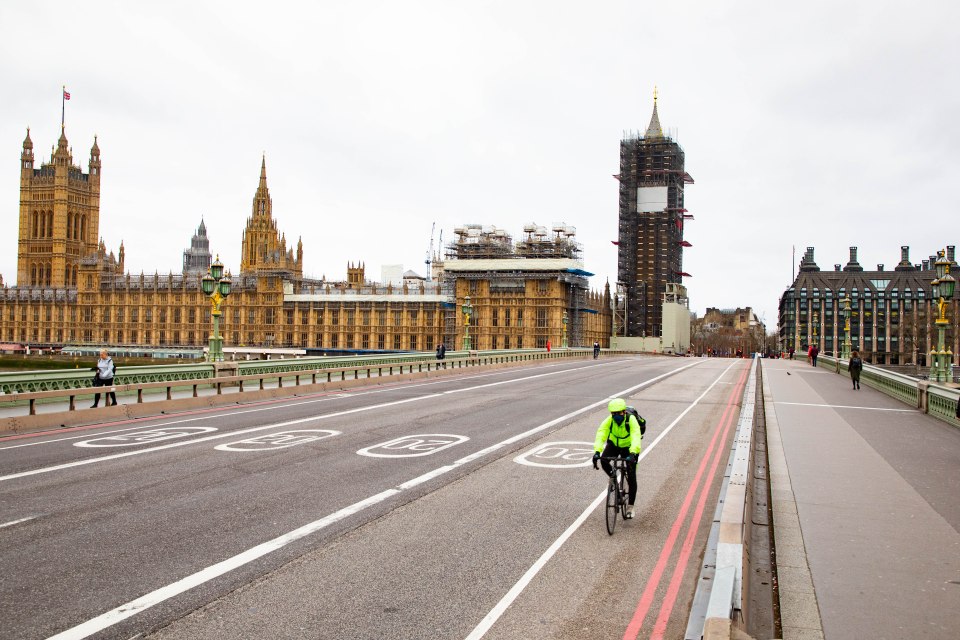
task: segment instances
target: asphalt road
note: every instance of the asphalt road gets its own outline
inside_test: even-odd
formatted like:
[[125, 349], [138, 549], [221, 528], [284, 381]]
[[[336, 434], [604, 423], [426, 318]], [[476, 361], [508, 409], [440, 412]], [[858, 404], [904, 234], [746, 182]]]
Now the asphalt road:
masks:
[[[5, 638], [417, 638], [549, 638], [682, 637], [734, 427], [749, 361], [638, 357], [533, 366], [359, 388], [348, 393], [325, 394], [0, 439], [0, 637]], [[601, 505], [605, 479], [588, 464], [593, 436], [611, 395], [626, 395], [647, 419], [636, 520], [620, 523], [613, 537], [606, 533]]]

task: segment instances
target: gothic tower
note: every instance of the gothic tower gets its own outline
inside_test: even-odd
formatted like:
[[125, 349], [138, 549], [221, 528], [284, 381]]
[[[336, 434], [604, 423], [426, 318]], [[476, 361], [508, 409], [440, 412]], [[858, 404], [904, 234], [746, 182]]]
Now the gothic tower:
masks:
[[625, 335], [633, 337], [662, 337], [662, 304], [668, 283], [680, 283], [683, 275], [682, 258], [683, 248], [691, 245], [683, 239], [684, 222], [687, 217], [684, 205], [684, 186], [694, 181], [684, 169], [685, 159], [683, 148], [662, 131], [658, 114], [655, 91], [653, 112], [646, 131], [641, 137], [638, 133], [627, 134], [620, 144], [619, 204], [618, 255], [618, 282], [625, 286], [627, 312]]
[[183, 251], [183, 275], [205, 275], [211, 266], [212, 260], [212, 256], [210, 250], [205, 223], [202, 219], [200, 225], [191, 240], [191, 247]]
[[297, 251], [287, 250], [285, 236], [278, 233], [275, 221], [272, 217], [272, 201], [267, 187], [265, 161], [265, 156], [262, 162], [260, 180], [253, 201], [253, 211], [244, 231], [241, 252], [241, 275], [264, 274], [271, 273], [288, 277], [302, 277], [302, 243], [298, 241]]
[[20, 208], [18, 249], [17, 280], [18, 286], [40, 286], [58, 288], [76, 286], [78, 266], [81, 259], [97, 251], [99, 234], [100, 175], [101, 165], [99, 148], [95, 137], [89, 160], [89, 173], [83, 173], [82, 168], [73, 164], [73, 157], [63, 130], [49, 162], [35, 169], [33, 147], [28, 128], [21, 155]]

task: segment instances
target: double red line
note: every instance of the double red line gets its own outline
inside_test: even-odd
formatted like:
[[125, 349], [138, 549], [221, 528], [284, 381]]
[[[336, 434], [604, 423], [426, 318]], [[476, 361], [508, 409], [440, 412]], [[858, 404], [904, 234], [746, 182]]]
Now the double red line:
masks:
[[[716, 425], [711, 441], [701, 461], [697, 472], [689, 487], [680, 510], [672, 526], [654, 569], [649, 578], [634, 614], [623, 636], [624, 640], [636, 639], [654, 600], [655, 592], [660, 584], [694, 497], [699, 488], [696, 506], [683, 542], [650, 637], [655, 640], [663, 638], [693, 547], [694, 540], [699, 527], [710, 488], [715, 478], [721, 455], [725, 449], [723, 446], [735, 417], [749, 368], [745, 367], [730, 395], [723, 413]], [[712, 455], [709, 472], [701, 486], [701, 480]]]

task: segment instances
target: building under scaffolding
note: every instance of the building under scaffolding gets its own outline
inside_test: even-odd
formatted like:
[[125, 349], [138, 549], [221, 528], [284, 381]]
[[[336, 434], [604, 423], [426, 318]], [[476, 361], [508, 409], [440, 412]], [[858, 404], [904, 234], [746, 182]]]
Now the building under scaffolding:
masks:
[[607, 345], [610, 318], [609, 289], [604, 295], [588, 292], [588, 277], [594, 274], [584, 271], [575, 228], [558, 223], [550, 229], [536, 224], [524, 225], [522, 240], [516, 241], [506, 232], [496, 227], [471, 224], [453, 230], [456, 238], [446, 246], [440, 271], [444, 295], [453, 301], [445, 307], [445, 335], [462, 337], [465, 317], [463, 307], [468, 295], [471, 307], [470, 331], [474, 348], [483, 349], [526, 348], [561, 347], [564, 341], [570, 346], [591, 346], [595, 340]]
[[684, 168], [685, 157], [681, 146], [662, 131], [658, 115], [655, 94], [653, 112], [650, 123], [644, 135], [633, 132], [626, 133], [620, 144], [620, 173], [615, 177], [619, 180], [618, 281], [624, 287], [626, 298], [623, 335], [634, 337], [661, 337], [663, 333], [663, 314], [661, 302], [669, 283], [681, 284], [681, 277], [690, 275], [683, 271], [682, 248], [692, 246], [683, 239], [684, 222], [691, 217], [684, 207], [684, 186], [694, 181]]

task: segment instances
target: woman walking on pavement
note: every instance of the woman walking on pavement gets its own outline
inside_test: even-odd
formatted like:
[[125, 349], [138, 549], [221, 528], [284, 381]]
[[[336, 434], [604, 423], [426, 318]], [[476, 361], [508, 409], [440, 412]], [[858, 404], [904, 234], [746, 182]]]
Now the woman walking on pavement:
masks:
[[853, 385], [853, 389], [857, 390], [860, 389], [860, 377], [863, 365], [862, 360], [859, 355], [859, 352], [855, 350], [852, 353], [848, 368]]
[[[105, 386], [112, 386], [116, 367], [112, 360], [104, 348], [100, 353], [100, 357], [96, 366], [93, 368], [96, 372], [94, 380], [94, 387]], [[105, 400], [105, 406], [116, 405], [117, 403], [116, 396], [114, 391], [104, 392]], [[100, 393], [94, 395], [94, 402], [91, 408], [97, 408], [100, 398]]]

